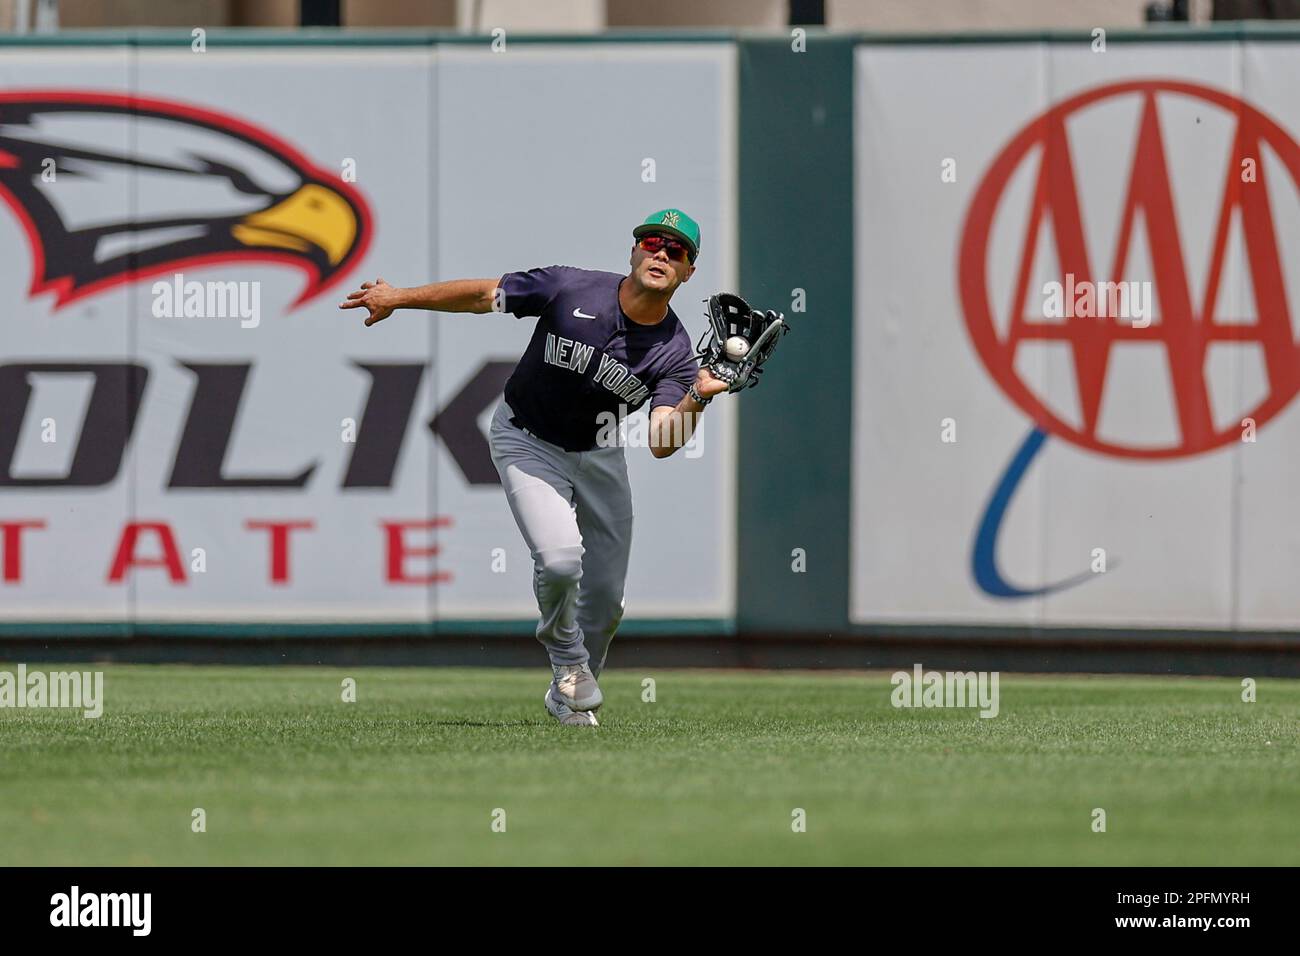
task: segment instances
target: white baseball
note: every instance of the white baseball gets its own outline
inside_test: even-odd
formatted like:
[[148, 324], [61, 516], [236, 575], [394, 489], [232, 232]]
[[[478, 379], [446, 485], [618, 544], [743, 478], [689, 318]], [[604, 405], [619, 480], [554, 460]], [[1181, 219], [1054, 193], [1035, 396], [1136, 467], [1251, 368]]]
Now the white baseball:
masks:
[[732, 360], [738, 360], [744, 358], [750, 349], [750, 344], [744, 337], [738, 336], [732, 336], [726, 340], [724, 347], [727, 357]]

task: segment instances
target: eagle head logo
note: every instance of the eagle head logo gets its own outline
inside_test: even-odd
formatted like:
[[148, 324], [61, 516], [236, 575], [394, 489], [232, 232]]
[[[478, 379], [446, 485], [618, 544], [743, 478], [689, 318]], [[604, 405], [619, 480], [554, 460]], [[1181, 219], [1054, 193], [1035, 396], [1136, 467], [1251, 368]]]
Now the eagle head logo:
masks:
[[13, 209], [29, 239], [35, 263], [30, 295], [54, 292], [56, 308], [117, 284], [193, 267], [232, 261], [267, 261], [292, 265], [305, 271], [309, 281], [293, 305], [302, 304], [337, 283], [364, 254], [372, 234], [369, 209], [358, 191], [271, 133], [237, 118], [173, 101], [82, 91], [0, 91], [0, 197]]

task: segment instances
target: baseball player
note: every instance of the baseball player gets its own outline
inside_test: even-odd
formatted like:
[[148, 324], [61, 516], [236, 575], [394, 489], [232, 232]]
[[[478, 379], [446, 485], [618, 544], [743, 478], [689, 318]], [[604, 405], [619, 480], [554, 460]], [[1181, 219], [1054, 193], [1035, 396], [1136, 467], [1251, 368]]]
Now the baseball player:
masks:
[[382, 279], [363, 283], [339, 307], [367, 309], [369, 327], [402, 308], [481, 313], [497, 311], [538, 318], [531, 340], [508, 382], [489, 429], [491, 450], [509, 505], [534, 561], [533, 587], [541, 616], [535, 633], [549, 655], [554, 677], [543, 699], [548, 712], [564, 725], [596, 726], [602, 695], [597, 680], [624, 612], [624, 593], [633, 527], [633, 509], [623, 446], [609, 439], [609, 422], [650, 403], [650, 449], [655, 458], [667, 458], [691, 438], [701, 413], [716, 394], [736, 389], [735, 374], [700, 367], [689, 335], [669, 304], [676, 290], [691, 278], [700, 249], [699, 224], [679, 209], [657, 211], [635, 227], [628, 275], [558, 266], [506, 273], [499, 279], [452, 280], [415, 288], [395, 288]]

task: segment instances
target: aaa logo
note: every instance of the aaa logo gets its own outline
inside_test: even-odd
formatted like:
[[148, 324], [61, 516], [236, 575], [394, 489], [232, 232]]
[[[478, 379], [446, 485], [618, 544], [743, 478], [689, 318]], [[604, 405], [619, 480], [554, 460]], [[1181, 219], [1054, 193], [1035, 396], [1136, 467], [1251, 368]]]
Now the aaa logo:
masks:
[[[1300, 388], [1300, 367], [1269, 190], [1300, 189], [1300, 146], [1275, 122], [1245, 102], [1217, 90], [1181, 81], [1153, 80], [1120, 83], [1085, 92], [1059, 104], [1021, 130], [994, 161], [975, 194], [962, 233], [959, 268], [961, 294], [968, 330], [981, 360], [1003, 391], [1045, 431], [1099, 453], [1136, 458], [1169, 458], [1202, 453], [1240, 438], [1240, 417], [1248, 416], [1261, 426], [1286, 406]], [[1200, 295], [1189, 281], [1189, 249], [1180, 227], [1159, 106], [1186, 97], [1214, 111], [1225, 111], [1234, 126], [1221, 191], [1200, 200], [1214, 205], [1214, 227]], [[1111, 262], [1090, 259], [1077, 171], [1066, 128], [1069, 118], [1115, 97], [1136, 97], [1141, 107]], [[1060, 265], [1062, 281], [1122, 282], [1131, 268], [1138, 226], [1145, 228], [1157, 309], [1156, 320], [1143, 328], [1114, 316], [1070, 315], [1062, 323], [1031, 314], [1037, 291], [1030, 281], [1035, 252], [1049, 238]], [[1140, 444], [1107, 437], [1099, 427], [1108, 372], [1116, 347], [1158, 346], [1166, 357], [1177, 436], [1173, 441]], [[990, 231], [1014, 173], [1036, 157], [1031, 200], [1015, 267], [1009, 315], [995, 316], [990, 287]], [[1217, 426], [1206, 370], [1209, 349], [1223, 341], [1258, 345], [1268, 386], [1262, 400]], [[1069, 422], [1016, 370], [1017, 349], [1028, 341], [1064, 342], [1068, 347], [1079, 416]], [[1228, 241], [1234, 224], [1239, 229], [1256, 319], [1237, 314], [1225, 280]], [[1282, 172], [1289, 182], [1268, 183], [1266, 170]]]
[[[1271, 198], [1300, 188], [1300, 147], [1277, 123], [1240, 99], [1207, 87], [1172, 79], [1123, 82], [1084, 92], [1057, 105], [1016, 134], [994, 161], [974, 194], [961, 235], [958, 277], [967, 328], [980, 359], [1003, 392], [1035, 422], [990, 496], [972, 547], [971, 571], [977, 585], [992, 597], [1019, 598], [1059, 591], [1094, 577], [1087, 572], [1048, 585], [1022, 587], [1008, 581], [996, 563], [998, 533], [1018, 485], [1050, 434], [1101, 454], [1140, 459], [1166, 459], [1203, 453], [1239, 439], [1243, 416], [1261, 426], [1288, 405], [1300, 387], [1300, 367]], [[1137, 103], [1136, 128], [1109, 262], [1094, 261], [1089, 253], [1109, 237], [1088, 236], [1085, 209], [1080, 196], [1080, 168], [1072, 151], [1066, 122], [1117, 97]], [[1125, 282], [1133, 265], [1139, 226], [1144, 229], [1156, 306], [1154, 319], [1139, 325], [1108, 312], [1067, 312], [1062, 322], [1033, 311], [1035, 255], [1044, 247], [1055, 249], [1060, 281], [1096, 285]], [[1116, 349], [1158, 347], [1166, 362], [1175, 438], [1121, 439], [1105, 430], [1108, 379]], [[1218, 194], [1188, 196], [1176, 193], [1160, 110], [1175, 101], [1196, 104], [1198, 111], [1226, 116], [1231, 131], [1223, 145], [1227, 159]], [[1220, 343], [1254, 346], [1268, 384], [1255, 404], [1216, 422], [1207, 358]], [[1027, 381], [1016, 361], [1022, 342], [1064, 343], [1069, 353], [1069, 382], [1078, 404], [1070, 416]], [[1192, 209], [1211, 205], [1213, 226], [1200, 290], [1189, 281], [1190, 244], [1179, 221], [1177, 198], [1192, 198]], [[1244, 252], [1254, 311], [1229, 293], [1228, 250], [1234, 228]], [[1010, 276], [994, 274], [990, 266], [994, 222], [1000, 218], [1021, 231], [1013, 244]], [[1004, 208], [1012, 180], [1023, 168], [1031, 184], [1026, 219], [1019, 209]], [[1009, 313], [995, 314], [993, 282], [1010, 283]], [[1198, 155], [1193, 162], [1204, 165], [1211, 157]]]

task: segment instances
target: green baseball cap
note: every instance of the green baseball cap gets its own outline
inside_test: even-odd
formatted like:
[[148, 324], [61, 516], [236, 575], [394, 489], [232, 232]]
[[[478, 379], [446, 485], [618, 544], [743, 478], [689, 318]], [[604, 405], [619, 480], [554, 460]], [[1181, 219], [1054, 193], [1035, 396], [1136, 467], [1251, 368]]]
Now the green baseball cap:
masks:
[[645, 219], [643, 223], [633, 229], [633, 237], [638, 239], [649, 233], [666, 233], [679, 239], [687, 245], [692, 262], [697, 257], [700, 245], [700, 230], [697, 222], [681, 210], [670, 208], [653, 213]]

